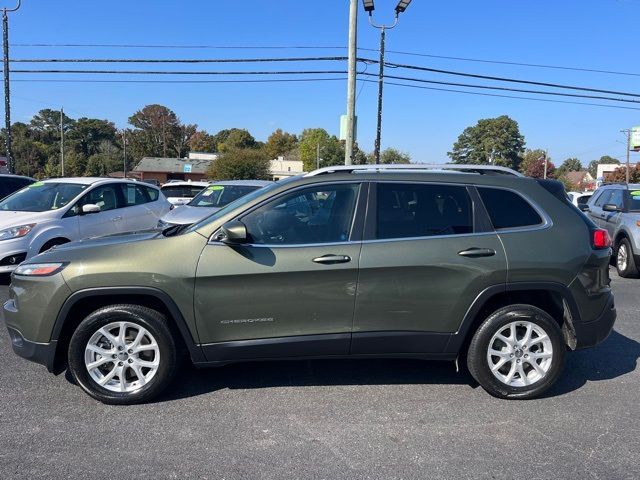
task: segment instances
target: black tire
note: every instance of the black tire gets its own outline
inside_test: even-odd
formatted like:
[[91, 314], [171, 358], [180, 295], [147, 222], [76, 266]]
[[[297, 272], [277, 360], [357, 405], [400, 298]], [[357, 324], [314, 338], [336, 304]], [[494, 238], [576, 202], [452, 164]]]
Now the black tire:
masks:
[[58, 239], [53, 239], [46, 242], [41, 248], [39, 253], [43, 253], [50, 249], [51, 248], [58, 245], [62, 245], [66, 243], [69, 243], [69, 240], [62, 238], [56, 238]]
[[[523, 304], [517, 304], [504, 307], [491, 314], [479, 327], [472, 338], [467, 354], [467, 364], [469, 371], [473, 377], [487, 392], [496, 397], [510, 399], [530, 399], [538, 396], [552, 386], [562, 372], [565, 360], [566, 348], [561, 331], [556, 321], [544, 311], [534, 306]], [[492, 373], [487, 356], [491, 340], [495, 334], [513, 322], [524, 321], [534, 324], [545, 331], [551, 342], [552, 353], [550, 365], [544, 376], [531, 384], [526, 386], [515, 386], [509, 385], [500, 380]], [[523, 360], [522, 364], [523, 368], [529, 360]], [[509, 367], [515, 359], [504, 365]], [[521, 349], [516, 355], [524, 355]], [[533, 369], [531, 365], [527, 363], [527, 369]]]
[[[615, 250], [615, 255], [614, 264], [618, 273], [618, 275], [624, 278], [637, 278], [639, 273], [635, 261], [632, 246], [627, 238], [622, 238]], [[620, 258], [621, 254], [621, 248], [626, 252], [626, 264], [623, 264], [624, 268], [621, 268], [621, 262]]]
[[[173, 336], [166, 317], [155, 310], [135, 305], [112, 305], [101, 308], [87, 316], [79, 325], [72, 335], [68, 351], [68, 359], [69, 369], [74, 379], [86, 393], [103, 403], [125, 405], [143, 403], [151, 400], [158, 395], [167, 387], [174, 377], [178, 367], [179, 359], [177, 346]], [[85, 363], [85, 352], [88, 342], [99, 329], [109, 324], [122, 321], [142, 327], [148, 331], [153, 337], [158, 346], [159, 358], [159, 364], [152, 378], [142, 386], [131, 392], [112, 391], [102, 386], [90, 375]], [[105, 368], [109, 368], [112, 363], [114, 368], [118, 364], [128, 368], [125, 357], [122, 362], [107, 362]], [[125, 384], [127, 375], [125, 372]]]

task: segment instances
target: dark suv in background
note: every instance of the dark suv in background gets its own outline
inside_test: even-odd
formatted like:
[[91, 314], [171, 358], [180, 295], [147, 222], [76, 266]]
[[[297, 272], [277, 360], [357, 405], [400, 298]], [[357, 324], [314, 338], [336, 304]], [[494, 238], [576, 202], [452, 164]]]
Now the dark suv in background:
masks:
[[547, 390], [561, 374], [566, 351], [596, 345], [610, 333], [616, 316], [608, 275], [610, 240], [606, 231], [598, 228], [568, 201], [561, 183], [527, 178], [501, 167], [404, 165], [325, 168], [258, 189], [190, 227], [173, 226], [163, 232], [113, 236], [62, 245], [29, 260], [14, 272], [5, 314], [14, 352], [58, 372], [67, 366], [77, 383], [89, 394], [102, 402], [124, 404], [150, 400], [169, 384], [183, 354], [199, 367], [248, 360], [354, 357], [406, 357], [465, 362], [474, 378], [490, 393], [501, 398], [532, 398]]

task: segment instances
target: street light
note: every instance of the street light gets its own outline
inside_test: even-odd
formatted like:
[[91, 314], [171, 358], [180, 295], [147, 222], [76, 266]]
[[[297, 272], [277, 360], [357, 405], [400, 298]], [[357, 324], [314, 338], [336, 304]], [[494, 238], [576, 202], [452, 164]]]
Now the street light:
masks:
[[383, 91], [384, 69], [385, 38], [387, 29], [392, 29], [398, 24], [399, 14], [404, 12], [411, 2], [411, 0], [400, 0], [395, 9], [395, 16], [393, 24], [389, 25], [378, 25], [373, 22], [372, 13], [374, 10], [374, 0], [363, 0], [364, 10], [369, 13], [369, 22], [371, 26], [379, 29], [381, 34], [380, 39], [379, 77], [378, 80], [378, 96], [377, 119], [377, 127], [374, 151], [375, 163], [380, 164], [381, 129], [382, 123], [382, 107]]

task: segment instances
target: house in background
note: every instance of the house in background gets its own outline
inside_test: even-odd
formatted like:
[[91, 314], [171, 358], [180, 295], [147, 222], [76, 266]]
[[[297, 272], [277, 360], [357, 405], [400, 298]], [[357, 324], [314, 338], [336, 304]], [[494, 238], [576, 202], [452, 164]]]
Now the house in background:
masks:
[[593, 191], [596, 187], [596, 183], [594, 178], [590, 175], [588, 171], [573, 171], [567, 172], [564, 176], [569, 182], [576, 186], [578, 191]]
[[187, 180], [198, 181], [206, 178], [206, 173], [212, 163], [218, 156], [217, 154], [198, 152], [190, 152], [188, 158], [176, 158], [144, 157], [132, 171], [141, 180], [157, 180], [160, 184], [165, 183], [169, 180]]

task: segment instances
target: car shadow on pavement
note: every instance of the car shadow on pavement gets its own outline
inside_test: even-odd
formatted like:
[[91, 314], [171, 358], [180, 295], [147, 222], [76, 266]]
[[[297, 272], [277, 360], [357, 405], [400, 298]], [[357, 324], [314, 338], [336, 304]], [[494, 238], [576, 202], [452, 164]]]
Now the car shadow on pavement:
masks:
[[[252, 389], [282, 387], [353, 385], [464, 384], [477, 388], [477, 383], [466, 371], [456, 372], [453, 362], [445, 362], [404, 359], [338, 359], [334, 360], [311, 360], [248, 362], [232, 364], [216, 368], [198, 369], [187, 363], [182, 367], [173, 385], [155, 401], [161, 402], [196, 396], [224, 389]], [[640, 343], [614, 331], [607, 339], [597, 347], [568, 353], [564, 372], [558, 381], [542, 398], [556, 397], [578, 389], [588, 382], [614, 379], [635, 370], [640, 353]]]
[[640, 357], [640, 343], [614, 330], [605, 341], [595, 347], [568, 353], [565, 367], [563, 373], [554, 386], [545, 393], [542, 397], [551, 397], [561, 395], [575, 390], [581, 387], [587, 382], [594, 381], [610, 380], [634, 371], [637, 366], [637, 362]]
[[356, 385], [444, 384], [472, 384], [473, 380], [468, 374], [461, 372], [456, 374], [454, 362], [446, 362], [405, 359], [333, 359], [327, 360], [267, 361], [238, 363], [210, 369], [199, 369], [187, 364], [179, 372], [173, 386], [156, 401], [169, 401], [204, 394], [223, 389], [252, 389], [282, 387]]

